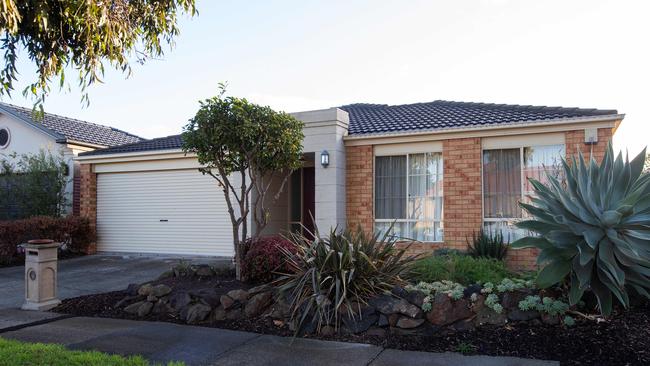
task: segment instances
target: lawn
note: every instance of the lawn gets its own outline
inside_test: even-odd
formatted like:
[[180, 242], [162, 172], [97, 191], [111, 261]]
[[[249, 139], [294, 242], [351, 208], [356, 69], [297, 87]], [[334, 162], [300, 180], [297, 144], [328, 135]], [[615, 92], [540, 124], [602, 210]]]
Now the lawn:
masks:
[[[53, 344], [27, 343], [0, 338], [0, 364], [8, 366], [21, 366], [25, 365], [36, 366], [42, 365], [53, 366], [95, 365], [102, 366], [148, 366], [152, 364], [143, 358], [138, 356], [125, 357], [93, 351], [71, 351], [60, 345]], [[185, 363], [179, 362], [170, 362], [166, 366], [181, 366]]]

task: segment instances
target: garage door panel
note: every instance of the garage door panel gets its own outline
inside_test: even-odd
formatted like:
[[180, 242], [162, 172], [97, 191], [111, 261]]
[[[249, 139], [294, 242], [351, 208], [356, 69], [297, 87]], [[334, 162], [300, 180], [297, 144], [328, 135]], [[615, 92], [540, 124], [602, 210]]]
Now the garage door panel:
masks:
[[232, 230], [223, 193], [215, 183], [213, 178], [201, 174], [195, 169], [145, 172], [113, 173], [98, 173], [97, 188], [97, 215], [98, 251], [105, 251], [228, 256], [233, 256], [232, 239]]

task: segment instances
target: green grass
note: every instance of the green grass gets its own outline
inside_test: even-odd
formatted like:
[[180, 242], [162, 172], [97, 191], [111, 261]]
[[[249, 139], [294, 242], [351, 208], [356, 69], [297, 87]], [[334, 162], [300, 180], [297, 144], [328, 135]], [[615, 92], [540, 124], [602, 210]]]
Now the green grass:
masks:
[[436, 255], [422, 259], [415, 263], [412, 278], [416, 282], [422, 281], [426, 282], [430, 282], [446, 280], [454, 281], [467, 286], [479, 282], [499, 282], [505, 278], [519, 277], [507, 269], [504, 262], [486, 258], [476, 258], [466, 255], [450, 254], [448, 255]]
[[[124, 357], [116, 355], [111, 355], [94, 351], [71, 351], [60, 345], [53, 344], [27, 343], [0, 338], [0, 365], [7, 366], [83, 366], [87, 365], [92, 366], [148, 366], [153, 365], [143, 358], [139, 356]], [[166, 366], [181, 366], [185, 363], [179, 362], [170, 362]]]

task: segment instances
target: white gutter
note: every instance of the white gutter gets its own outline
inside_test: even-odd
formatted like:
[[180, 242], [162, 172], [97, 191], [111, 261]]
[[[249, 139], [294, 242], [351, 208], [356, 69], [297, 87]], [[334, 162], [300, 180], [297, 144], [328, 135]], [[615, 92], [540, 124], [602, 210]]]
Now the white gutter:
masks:
[[195, 156], [195, 154], [191, 153], [186, 154], [182, 149], [168, 149], [164, 150], [154, 150], [140, 151], [106, 154], [97, 154], [85, 156], [81, 155], [78, 156], [73, 160], [88, 163], [96, 163], [107, 162], [111, 160], [117, 159], [136, 160], [140, 158], [144, 158], [148, 157], [153, 158], [162, 155], [182, 154], [182, 156]]
[[480, 125], [468, 127], [463, 127], [435, 128], [420, 130], [414, 130], [389, 132], [371, 133], [348, 135], [344, 137], [344, 140], [355, 140], [370, 139], [388, 137], [401, 137], [414, 136], [443, 133], [455, 133], [509, 129], [515, 127], [536, 127], [561, 125], [575, 123], [583, 123], [622, 120], [626, 114], [614, 114], [612, 115], [594, 116], [559, 119], [535, 120], [507, 123], [502, 123], [491, 126]]

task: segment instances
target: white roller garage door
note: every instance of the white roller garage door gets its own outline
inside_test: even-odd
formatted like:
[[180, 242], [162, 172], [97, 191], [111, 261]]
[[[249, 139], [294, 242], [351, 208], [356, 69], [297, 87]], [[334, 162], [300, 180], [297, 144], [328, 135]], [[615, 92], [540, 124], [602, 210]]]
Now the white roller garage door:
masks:
[[97, 217], [98, 251], [177, 254], [191, 255], [233, 256], [231, 226], [222, 192], [212, 177], [204, 176], [195, 169], [178, 170], [111, 173], [100, 173], [97, 177]]

